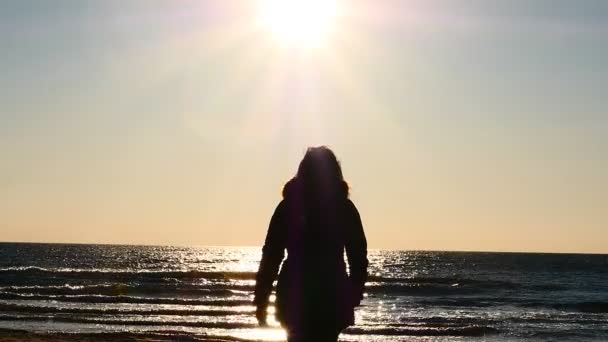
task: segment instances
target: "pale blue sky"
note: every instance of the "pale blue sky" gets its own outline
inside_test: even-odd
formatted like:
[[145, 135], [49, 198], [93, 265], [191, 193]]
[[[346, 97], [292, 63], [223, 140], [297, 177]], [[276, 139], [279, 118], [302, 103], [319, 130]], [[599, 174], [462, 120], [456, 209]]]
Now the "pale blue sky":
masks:
[[256, 15], [256, 1], [8, 1], [0, 1], [0, 240], [29, 241], [227, 245], [259, 245], [282, 184], [292, 175], [307, 145], [326, 144], [334, 148], [353, 187], [352, 197], [361, 209], [371, 247], [417, 249], [608, 252], [608, 14], [608, 2], [556, 0], [508, 1], [423, 0], [341, 1], [348, 13], [336, 23], [338, 33], [323, 52], [311, 53], [279, 48], [251, 23]]

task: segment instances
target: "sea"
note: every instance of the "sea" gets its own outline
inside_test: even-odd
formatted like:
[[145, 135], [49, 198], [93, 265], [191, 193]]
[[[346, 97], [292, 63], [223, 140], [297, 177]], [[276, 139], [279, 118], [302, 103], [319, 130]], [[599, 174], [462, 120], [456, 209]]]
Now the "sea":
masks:
[[[260, 247], [199, 247], [33, 244], [0, 243], [0, 328], [45, 333], [94, 334], [114, 336], [153, 334], [167, 336], [244, 341], [283, 341], [286, 335], [273, 320], [269, 329], [257, 327], [251, 302], [256, 272], [261, 254]], [[369, 250], [370, 265], [366, 296], [356, 312], [356, 325], [341, 333], [340, 341], [608, 341], [608, 255], [455, 252]]]

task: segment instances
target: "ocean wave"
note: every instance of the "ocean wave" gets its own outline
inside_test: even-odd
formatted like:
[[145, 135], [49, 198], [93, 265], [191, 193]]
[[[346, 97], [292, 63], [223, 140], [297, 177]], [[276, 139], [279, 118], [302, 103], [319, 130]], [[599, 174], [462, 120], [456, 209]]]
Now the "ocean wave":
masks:
[[206, 333], [190, 334], [186, 334], [181, 331], [176, 331], [157, 329], [151, 331], [141, 332], [120, 332], [110, 331], [86, 333], [74, 332], [51, 333], [33, 332], [15, 329], [6, 329], [0, 328], [0, 335], [19, 338], [36, 339], [43, 341], [53, 340], [84, 341], [136, 341], [140, 340], [163, 341], [189, 341], [193, 342], [197, 341], [230, 342], [264, 342], [260, 340], [245, 339], [227, 335], [210, 334]]
[[[115, 317], [110, 319], [60, 316], [51, 318], [56, 322], [93, 324], [116, 325], [149, 326], [160, 326], [191, 327], [213, 329], [253, 329], [259, 326], [252, 320], [249, 322], [221, 322], [191, 321], [187, 320], [179, 321], [154, 320], [146, 319], [116, 319]], [[478, 337], [496, 334], [499, 332], [496, 328], [485, 326], [476, 326], [428, 328], [416, 328], [380, 327], [376, 328], [364, 327], [357, 327], [345, 329], [344, 334], [355, 335], [410, 336], [459, 336]], [[0, 321], [47, 321], [50, 317], [45, 315], [31, 316], [20, 316], [0, 315]]]
[[[202, 284], [190, 283], [139, 283], [134, 281], [129, 283], [109, 283], [90, 285], [73, 285], [69, 284], [40, 286], [8, 286], [0, 287], [0, 292], [17, 294], [40, 295], [88, 295], [123, 296], [145, 296], [172, 297], [198, 295], [219, 296], [245, 295], [252, 294], [255, 288], [253, 284], [225, 283], [206, 283]], [[371, 295], [412, 296], [440, 296], [473, 295], [490, 291], [482, 287], [450, 285], [451, 286], [424, 283], [420, 284], [380, 283], [368, 283], [365, 291]]]
[[464, 297], [458, 298], [443, 298], [424, 300], [418, 300], [416, 304], [432, 307], [489, 307], [503, 304], [510, 300], [506, 298], [503, 302], [498, 302], [496, 298], [470, 298]]
[[435, 306], [448, 307], [493, 307], [506, 305], [516, 307], [528, 308], [551, 309], [567, 312], [596, 313], [608, 313], [608, 302], [600, 301], [586, 301], [566, 303], [560, 303], [541, 301], [531, 302], [521, 298], [513, 297], [452, 297], [448, 298], [426, 299], [417, 300], [417, 304], [431, 307]]
[[555, 284], [534, 284], [536, 285], [531, 285], [528, 287], [532, 290], [540, 291], [544, 292], [549, 291], [564, 291], [570, 289], [566, 286]]
[[492, 325], [500, 322], [493, 319], [477, 317], [473, 318], [464, 316], [458, 317], [432, 316], [427, 317], [405, 317], [401, 318], [400, 322], [391, 324], [394, 326], [408, 326], [414, 323], [422, 326], [431, 327], [439, 327], [441, 328], [458, 326], [485, 325]]
[[479, 293], [485, 289], [482, 288], [438, 285], [432, 284], [370, 284], [366, 286], [366, 292], [370, 294], [383, 294], [395, 296], [436, 296], [441, 295], [445, 296], [454, 295], [463, 295]]
[[132, 284], [117, 283], [113, 284], [81, 285], [75, 286], [66, 284], [61, 286], [16, 286], [0, 287], [0, 291], [11, 293], [42, 295], [67, 295], [88, 294], [112, 296], [141, 295], [157, 295], [155, 296], [169, 295], [172, 297], [190, 295], [200, 295], [231, 296], [237, 294], [249, 293], [253, 291], [253, 285], [207, 284], [202, 284], [198, 285], [192, 284]]
[[[123, 298], [125, 302], [169, 303], [171, 299], [176, 299], [180, 297], [211, 296], [219, 297], [248, 296], [254, 292], [254, 284], [244, 284], [237, 282], [179, 283], [150, 283], [133, 281], [129, 283], [106, 283], [86, 285], [78, 285], [66, 284], [60, 285], [6, 286], [0, 287], [0, 299], [19, 299], [19, 295], [42, 300], [48, 299], [39, 296], [59, 296], [57, 300], [69, 301], [96, 302], [104, 301], [109, 302], [119, 300], [105, 299], [96, 296]], [[419, 304], [423, 305], [449, 307], [485, 307], [505, 305], [510, 305], [524, 307], [546, 307], [559, 310], [602, 313], [608, 312], [607, 302], [584, 302], [567, 304], [539, 302], [528, 302], [511, 295], [492, 297], [495, 291], [483, 285], [470, 286], [457, 284], [409, 283], [398, 283], [394, 282], [384, 283], [373, 282], [366, 285], [366, 292], [371, 296], [382, 296], [386, 295], [396, 297], [406, 296], [419, 297]], [[85, 296], [87, 295], [96, 297], [70, 299], [62, 296]], [[162, 301], [155, 298], [167, 298]], [[134, 298], [150, 298], [148, 300]]]
[[7, 300], [21, 300], [26, 301], [39, 300], [46, 301], [48, 300], [62, 302], [85, 303], [114, 303], [137, 304], [158, 304], [181, 305], [225, 306], [229, 307], [234, 306], [242, 306], [251, 305], [252, 301], [249, 299], [196, 299], [174, 298], [141, 297], [131, 296], [117, 296], [95, 295], [49, 295], [27, 294], [4, 292], [0, 292], [0, 299]]
[[[60, 278], [83, 279], [104, 279], [108, 280], [123, 279], [132, 280], [161, 279], [194, 280], [198, 279], [217, 280], [255, 280], [256, 272], [228, 272], [188, 270], [183, 271], [169, 270], [136, 270], [114, 269], [92, 269], [70, 268], [45, 268], [33, 266], [26, 267], [16, 267], [0, 268], [0, 275], [29, 276], [43, 276], [47, 275]], [[479, 279], [468, 278], [459, 276], [445, 277], [386, 277], [373, 275], [368, 278], [369, 283], [394, 284], [423, 284], [457, 286], [462, 287], [466, 286], [500, 288], [515, 288], [521, 285], [510, 281]]]
[[582, 328], [574, 330], [557, 330], [547, 331], [545, 330], [526, 332], [525, 337], [537, 340], [552, 341], [564, 340], [571, 341], [608, 341], [608, 331], [604, 330], [599, 330], [593, 326], [586, 329]]
[[135, 270], [113, 269], [89, 269], [67, 268], [45, 268], [32, 266], [26, 267], [9, 267], [0, 269], [0, 276], [12, 275], [25, 276], [29, 275], [34, 276], [47, 275], [51, 275], [55, 277], [96, 279], [143, 279], [147, 278], [154, 279], [194, 279], [255, 280], [255, 272], [229, 272], [209, 271], [187, 270], [182, 271], [170, 270]]
[[[10, 286], [0, 287], [1, 292], [18, 294], [41, 295], [87, 295], [124, 296], [154, 296], [171, 297], [196, 295], [221, 296], [245, 295], [252, 294], [254, 290], [254, 285], [227, 283], [187, 284], [181, 283], [166, 283], [160, 284], [131, 282], [133, 283], [117, 283], [89, 285], [72, 285], [68, 284], [43, 286]], [[463, 295], [474, 294], [484, 291], [482, 288], [428, 284], [399, 284], [395, 283], [385, 284], [371, 283], [366, 286], [366, 292], [373, 295], [412, 296]]]
[[[228, 272], [187, 270], [183, 271], [169, 270], [88, 269], [82, 268], [45, 268], [34, 266], [0, 268], [0, 284], [11, 285], [19, 289], [9, 289], [8, 291], [21, 293], [25, 291], [37, 294], [97, 294], [114, 296], [140, 294], [145, 295], [168, 294], [170, 298], [176, 294], [185, 295], [190, 294], [231, 295], [233, 291], [252, 292], [254, 288], [255, 272]], [[368, 280], [367, 289], [370, 294], [385, 294], [397, 296], [440, 296], [476, 294], [489, 291], [518, 289], [525, 285], [511, 281], [491, 279], [476, 279], [457, 275], [442, 277], [419, 276], [413, 277], [389, 277], [372, 275]], [[555, 284], [535, 284], [535, 290], [552, 291], [564, 289]], [[36, 291], [27, 291], [27, 285], [39, 285], [31, 287]], [[73, 283], [66, 287], [60, 283]], [[88, 285], [92, 283], [101, 283], [101, 285]], [[38, 286], [45, 283], [50, 286]]]
[[574, 304], [574, 306], [579, 312], [592, 313], [608, 313], [608, 302], [601, 302], [595, 301], [597, 302], [582, 302]]
[[92, 318], [80, 316], [64, 316], [34, 315], [18, 316], [12, 315], [0, 314], [0, 321], [27, 321], [34, 322], [51, 320], [55, 322], [114, 325], [147, 326], [165, 326], [188, 327], [215, 329], [250, 329], [259, 327], [252, 318], [250, 323], [246, 322], [217, 322], [184, 320], [180, 321], [155, 320], [147, 319], [135, 319], [129, 318], [119, 319], [114, 316], [111, 318], [104, 318], [100, 317]]
[[483, 279], [477, 279], [458, 276], [444, 277], [427, 277], [423, 276], [419, 277], [408, 277], [410, 278], [395, 277], [369, 276], [368, 281], [372, 282], [387, 283], [403, 283], [426, 284], [456, 285], [461, 286], [467, 285], [472, 286], [498, 287], [505, 288], [514, 288], [520, 286], [520, 284], [510, 281]]
[[36, 306], [0, 303], [0, 312], [26, 313], [49, 314], [79, 314], [102, 315], [160, 315], [183, 316], [233, 316], [252, 315], [254, 311], [253, 308], [246, 310], [205, 310], [183, 309], [126, 309], [104, 308], [87, 308]]
[[558, 303], [536, 302], [532, 302], [524, 303], [522, 306], [532, 308], [549, 308], [557, 310], [566, 311], [572, 311], [584, 313], [608, 313], [608, 302], [600, 301], [581, 301], [583, 302], [565, 303]]
[[583, 325], [596, 324], [603, 324], [606, 322], [599, 317], [597, 318], [584, 317], [579, 314], [569, 313], [557, 314], [541, 315], [534, 317], [519, 315], [496, 318], [469, 317], [465, 316], [459, 317], [446, 317], [442, 316], [420, 317], [405, 317], [400, 319], [400, 322], [387, 324], [385, 325], [398, 327], [414, 325], [428, 327], [439, 327], [443, 328], [448, 327], [468, 326], [472, 325], [483, 326], [504, 325], [506, 322], [520, 324], [539, 324], [543, 325], [552, 324], [579, 324]]
[[487, 326], [466, 326], [462, 327], [452, 327], [430, 328], [396, 328], [392, 327], [388, 328], [350, 328], [345, 331], [347, 334], [360, 335], [376, 335], [399, 336], [455, 336], [478, 337], [497, 334], [499, 331], [495, 328]]

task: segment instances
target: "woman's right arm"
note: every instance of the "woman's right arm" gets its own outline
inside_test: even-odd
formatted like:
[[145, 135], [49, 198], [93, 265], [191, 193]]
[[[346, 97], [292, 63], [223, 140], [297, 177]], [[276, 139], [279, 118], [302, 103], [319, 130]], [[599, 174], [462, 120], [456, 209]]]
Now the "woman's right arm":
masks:
[[364, 289], [367, 278], [367, 269], [368, 265], [367, 252], [367, 243], [359, 213], [355, 205], [349, 199], [348, 204], [348, 227], [345, 246], [350, 272], [350, 277], [355, 293], [355, 304], [358, 305], [363, 298]]
[[259, 312], [265, 312], [268, 305], [269, 297], [272, 290], [273, 283], [277, 276], [280, 265], [284, 257], [284, 251], [286, 247], [286, 229], [284, 208], [285, 206], [283, 200], [277, 207], [271, 219], [264, 246], [262, 252], [262, 257], [256, 279], [254, 302]]

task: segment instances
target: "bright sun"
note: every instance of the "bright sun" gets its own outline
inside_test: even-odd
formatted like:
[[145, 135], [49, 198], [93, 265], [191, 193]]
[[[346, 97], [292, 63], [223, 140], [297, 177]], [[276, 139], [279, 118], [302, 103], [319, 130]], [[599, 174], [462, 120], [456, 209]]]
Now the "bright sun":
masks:
[[296, 46], [313, 47], [321, 45], [327, 40], [332, 30], [336, 16], [337, 8], [335, 0], [262, 0], [260, 18], [264, 27], [268, 30], [282, 43]]

